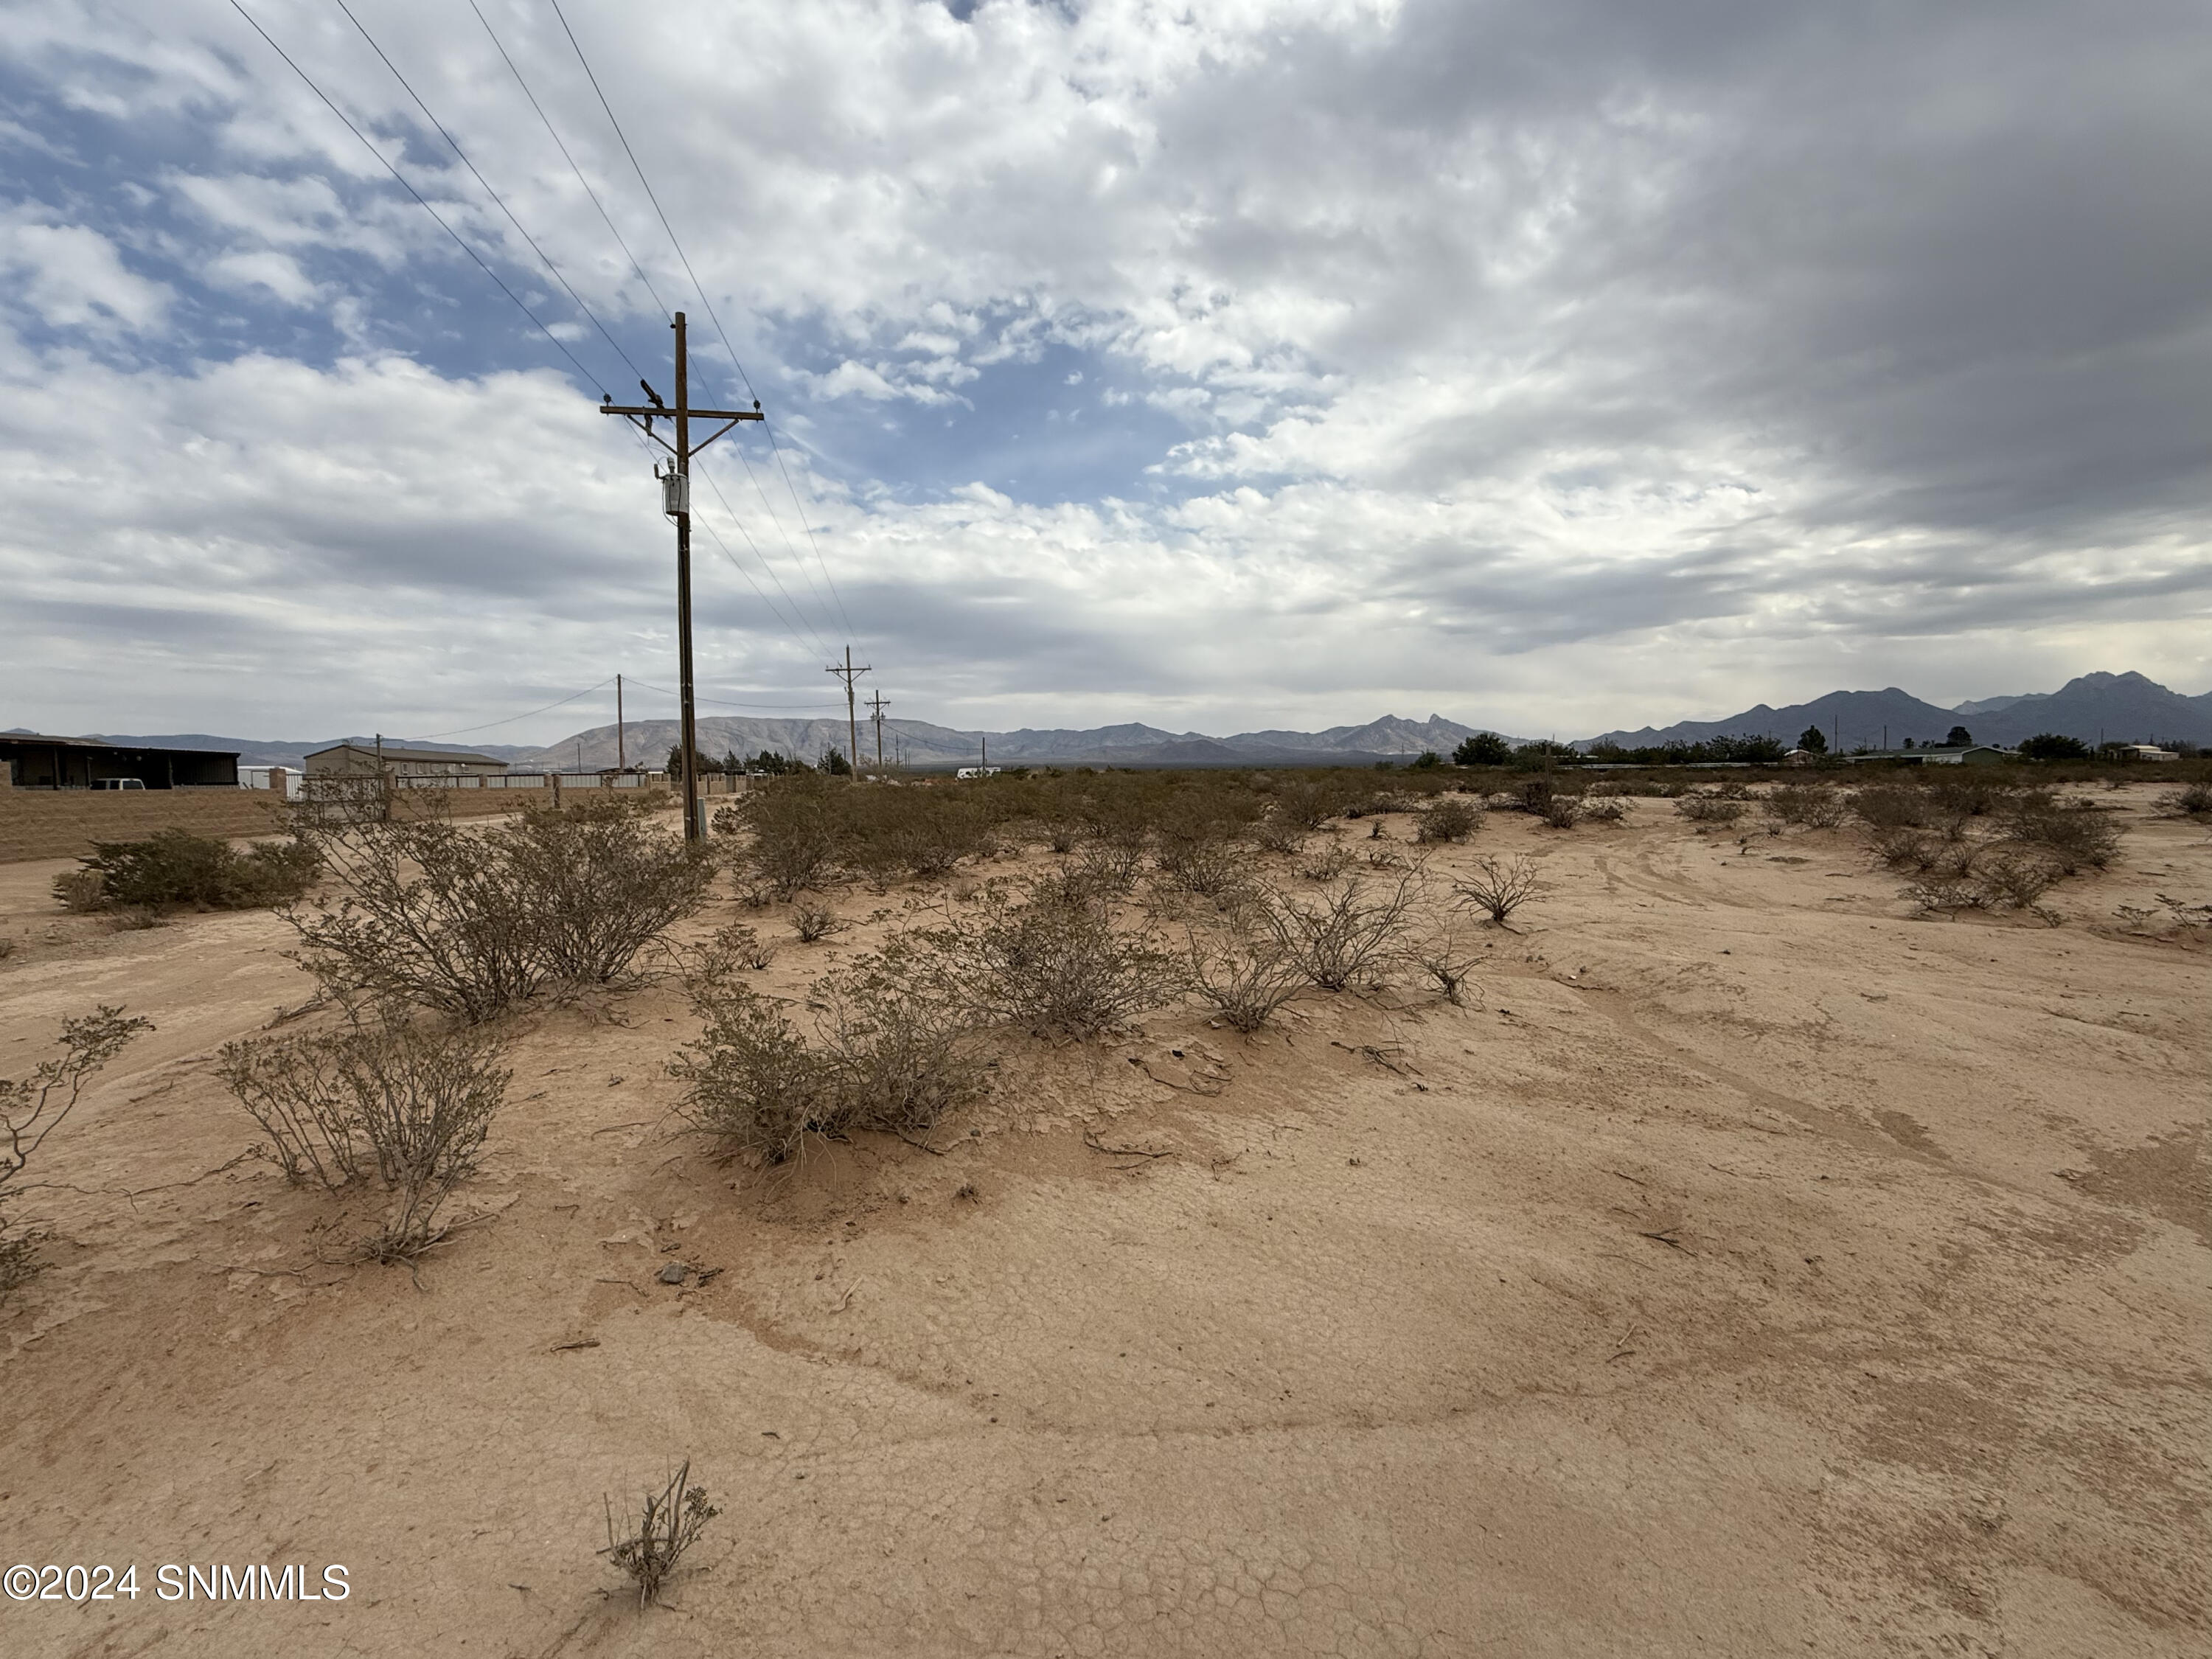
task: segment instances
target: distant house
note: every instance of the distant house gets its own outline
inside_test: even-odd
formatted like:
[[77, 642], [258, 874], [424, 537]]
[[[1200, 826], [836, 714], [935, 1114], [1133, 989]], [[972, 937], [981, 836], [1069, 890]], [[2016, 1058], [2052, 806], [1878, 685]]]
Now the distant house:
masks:
[[447, 778], [500, 775], [507, 772], [507, 763], [469, 751], [450, 751], [345, 742], [309, 753], [305, 757], [309, 776], [331, 777], [386, 775], [401, 778], [419, 777]]
[[956, 778], [963, 780], [996, 776], [1000, 775], [1002, 769], [997, 767], [979, 766], [959, 768], [956, 773]]
[[15, 788], [88, 789], [108, 787], [127, 781], [149, 790], [197, 787], [237, 787], [239, 751], [218, 751], [112, 744], [100, 738], [57, 737], [23, 732], [0, 734], [0, 762]]
[[2017, 759], [2015, 752], [1990, 744], [1970, 744], [1954, 747], [1935, 745], [1917, 748], [1870, 750], [1838, 757], [1852, 763], [1884, 762], [1924, 765], [1996, 764]]
[[2151, 744], [2122, 745], [2122, 752], [2133, 759], [2151, 762], [2175, 762], [2180, 757], [2177, 751], [2166, 750]]

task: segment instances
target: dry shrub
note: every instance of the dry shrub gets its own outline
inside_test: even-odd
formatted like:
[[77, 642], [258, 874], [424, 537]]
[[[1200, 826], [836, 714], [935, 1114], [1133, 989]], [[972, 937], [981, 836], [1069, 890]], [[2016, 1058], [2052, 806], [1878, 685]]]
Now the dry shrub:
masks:
[[1834, 787], [1824, 784], [1778, 786], [1769, 792], [1762, 804], [1765, 812], [1778, 822], [1816, 829], [1835, 829], [1844, 823], [1847, 809], [1846, 803]]
[[1457, 918], [1448, 913], [1425, 929], [1406, 949], [1405, 957], [1432, 982], [1449, 1003], [1461, 1006], [1465, 983], [1472, 969], [1480, 957], [1462, 933]]
[[1540, 815], [1547, 824], [1555, 829], [1571, 830], [1581, 821], [1585, 813], [1585, 804], [1580, 795], [1555, 790], [1546, 802]]
[[792, 915], [793, 927], [800, 942], [812, 944], [850, 927], [827, 903], [804, 902], [794, 906]]
[[1508, 927], [1512, 915], [1526, 902], [1542, 895], [1545, 890], [1534, 866], [1527, 859], [1516, 857], [1509, 862], [1485, 858], [1474, 873], [1453, 882], [1458, 902], [1483, 911], [1495, 925]]
[[240, 909], [279, 904], [299, 897], [318, 874], [322, 859], [313, 844], [303, 839], [254, 843], [245, 854], [234, 850], [228, 842], [170, 827], [139, 842], [94, 842], [94, 852], [81, 860], [82, 868], [55, 878], [54, 893], [69, 910], [136, 908], [161, 913], [185, 908]]
[[1936, 830], [1897, 826], [1876, 830], [1868, 839], [1879, 857], [1890, 868], [1933, 873], [1951, 878], [1963, 878], [1969, 871], [1975, 854], [1971, 845]]
[[1627, 816], [1628, 809], [1626, 800], [1613, 793], [1600, 794], [1592, 793], [1581, 797], [1581, 814], [1586, 821], [1616, 824], [1624, 821]]
[[1243, 884], [1248, 878], [1249, 858], [1230, 842], [1206, 836], [1163, 837], [1154, 858], [1163, 879], [1173, 889], [1208, 899], [1221, 899]]
[[1934, 804], [1924, 788], [1897, 782], [1864, 786], [1850, 795], [1849, 805], [1852, 814], [1872, 830], [1927, 828], [1935, 821]]
[[98, 871], [80, 869], [64, 872], [54, 878], [52, 885], [52, 895], [66, 911], [77, 914], [91, 914], [106, 909], [108, 902], [103, 878]]
[[2037, 848], [2050, 855], [2062, 874], [2074, 875], [2084, 867], [2105, 868], [2116, 853], [2123, 831], [2106, 812], [2087, 803], [2066, 803], [2046, 790], [2019, 793], [2006, 803], [1999, 814], [2000, 833], [2006, 841]]
[[1189, 938], [1187, 959], [1190, 988], [1233, 1029], [1246, 1034], [1261, 1029], [1279, 1010], [1309, 986], [1308, 975], [1272, 933], [1258, 933], [1242, 926], [1226, 937], [1205, 938], [1194, 932]]
[[1364, 878], [1353, 878], [1310, 902], [1275, 891], [1265, 894], [1254, 912], [1290, 961], [1318, 988], [1336, 992], [1381, 977], [1393, 961], [1419, 892], [1417, 874], [1409, 871], [1370, 887]]
[[2060, 872], [2054, 864], [2034, 849], [2017, 849], [2001, 847], [1986, 849], [1975, 861], [1974, 876], [1987, 893], [1991, 908], [2033, 908], [2057, 880]]
[[1480, 818], [1480, 806], [1462, 795], [1443, 795], [1435, 799], [1417, 816], [1416, 837], [1418, 842], [1453, 843], [1467, 840], [1479, 828]]
[[413, 1261], [447, 1236], [439, 1213], [455, 1187], [476, 1172], [490, 1122], [501, 1104], [512, 1073], [501, 1067], [504, 1042], [478, 1029], [434, 1026], [392, 1009], [325, 1035], [228, 1043], [219, 1053], [219, 1074], [270, 1139], [263, 1152], [294, 1184], [318, 1184], [332, 1193], [374, 1182], [386, 1194], [386, 1212], [380, 1231], [362, 1241], [362, 1255], [378, 1261]]
[[711, 863], [651, 822], [645, 811], [622, 801], [592, 802], [563, 811], [534, 811], [493, 834], [492, 847], [537, 916], [537, 931], [550, 979], [560, 983], [604, 984], [621, 980], [641, 950], [703, 903], [713, 874]]
[[641, 1609], [657, 1600], [661, 1585], [672, 1575], [681, 1558], [702, 1534], [707, 1522], [720, 1513], [703, 1488], [689, 1485], [690, 1462], [688, 1459], [659, 1492], [645, 1492], [636, 1518], [624, 1522], [625, 1528], [618, 1536], [610, 1499], [605, 1501], [607, 1546], [599, 1553], [610, 1558], [637, 1588]]
[[1299, 866], [1297, 874], [1306, 880], [1323, 884], [1334, 882], [1351, 868], [1357, 860], [1352, 850], [1333, 840]]
[[670, 1073], [688, 1085], [682, 1109], [690, 1122], [757, 1161], [777, 1164], [798, 1154], [809, 1133], [839, 1137], [863, 1128], [918, 1136], [980, 1089], [981, 1067], [963, 1042], [971, 1022], [942, 965], [909, 937], [814, 982], [807, 994], [813, 1040], [799, 1030], [779, 1005], [704, 964], [686, 975], [686, 993], [705, 1024], [701, 1035], [669, 1063]]
[[[755, 790], [726, 812], [732, 827], [746, 832], [750, 837], [738, 858], [739, 869], [785, 899], [801, 890], [825, 886], [836, 870], [841, 842], [823, 783], [792, 781]], [[724, 826], [724, 813], [715, 815], [716, 828]]]
[[413, 1003], [476, 1023], [491, 1018], [550, 985], [617, 982], [646, 945], [702, 903], [713, 872], [708, 861], [624, 802], [568, 812], [534, 811], [507, 826], [472, 833], [441, 822], [364, 825], [324, 842], [324, 854], [341, 890], [337, 900], [284, 913], [301, 937], [303, 963], [331, 993]]
[[1303, 852], [1312, 830], [1285, 812], [1276, 811], [1259, 821], [1251, 830], [1254, 842], [1265, 852], [1294, 856]]
[[41, 1062], [21, 1079], [0, 1079], [0, 1300], [34, 1274], [40, 1266], [33, 1239], [17, 1230], [9, 1211], [21, 1193], [23, 1171], [50, 1135], [70, 1115], [89, 1081], [152, 1023], [142, 1018], [125, 1017], [120, 1006], [101, 1005], [89, 1014], [64, 1020], [61, 1029], [62, 1054]]
[[1745, 801], [1717, 793], [1699, 793], [1682, 796], [1676, 800], [1676, 811], [1684, 818], [1700, 823], [1733, 823], [1743, 817], [1749, 808]]
[[1018, 900], [1000, 882], [982, 890], [975, 915], [947, 917], [944, 926], [916, 931], [914, 939], [938, 954], [945, 975], [964, 1004], [984, 1019], [1013, 1025], [1034, 1034], [1089, 1037], [1121, 1028], [1134, 1015], [1165, 1003], [1180, 988], [1175, 963], [1148, 934], [1120, 932], [1105, 900], [1073, 887], [1036, 884]]
[[1969, 875], [1948, 873], [1934, 871], [1907, 884], [1904, 892], [1923, 913], [1987, 908], [1990, 897], [1986, 890]]
[[2198, 780], [2163, 798], [2160, 803], [2161, 811], [2169, 815], [2203, 818], [2212, 815], [2212, 783]]

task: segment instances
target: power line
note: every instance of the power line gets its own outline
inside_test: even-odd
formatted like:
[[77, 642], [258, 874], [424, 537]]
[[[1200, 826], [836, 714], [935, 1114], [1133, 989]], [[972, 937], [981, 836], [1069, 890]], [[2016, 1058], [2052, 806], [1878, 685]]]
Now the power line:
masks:
[[[812, 636], [815, 648], [823, 654], [829, 654], [829, 648], [820, 635], [805, 619], [795, 599], [789, 593], [772, 566], [761, 551], [727, 501], [714, 475], [702, 465], [695, 465], [695, 475], [705, 479], [726, 513], [729, 514], [734, 524], [775, 586], [808, 634]], [[744, 573], [742, 565], [738, 565], [742, 574], [745, 574], [750, 583], [750, 573]], [[717, 544], [721, 545], [720, 537], [716, 533]], [[755, 591], [759, 593], [758, 585], [754, 583]], [[715, 534], [709, 524], [709, 534]], [[763, 599], [766, 600], [766, 593], [762, 593]], [[733, 565], [737, 562], [732, 555]]]
[[520, 88], [626, 257], [659, 312], [668, 311], [647, 275], [572, 155], [510, 55], [474, 0], [469, 0], [472, 9]]
[[491, 266], [445, 219], [300, 65], [276, 41], [238, 0], [229, 2], [256, 32], [410, 195], [571, 364], [586, 384], [599, 385], [605, 397], [605, 386], [514, 291]]
[[465, 165], [565, 291], [635, 374], [641, 374], [634, 361], [559, 270], [499, 194], [484, 178], [469, 156], [347, 4], [347, 0], [333, 0]]
[[[678, 237], [623, 131], [561, 7], [559, 0], [549, 0], [581, 65], [644, 189], [703, 306], [732, 362], [745, 388], [746, 394], [754, 399], [756, 409], [759, 406], [758, 394], [753, 386], [709, 297], [707, 294]], [[854, 631], [821, 553], [819, 544], [806, 518], [781, 451], [769, 424], [763, 421], [763, 429], [800, 520], [801, 526], [811, 544], [841, 619], [844, 621], [848, 637]], [[782, 532], [781, 520], [768, 503], [764, 490], [760, 492], [763, 505], [788, 543], [787, 532]], [[807, 580], [811, 587], [813, 584], [810, 574]], [[755, 479], [756, 489], [759, 490], [758, 481]]]
[[[803, 704], [757, 703], [707, 697], [695, 694], [695, 701], [712, 703], [726, 707], [760, 709], [782, 709], [800, 711], [839, 708], [844, 705], [839, 703], [820, 704]], [[647, 689], [675, 696], [677, 693], [633, 678], [629, 684], [645, 685]]]
[[463, 735], [514, 723], [570, 703], [615, 684], [614, 676], [539, 708], [471, 727], [422, 734], [434, 738]]

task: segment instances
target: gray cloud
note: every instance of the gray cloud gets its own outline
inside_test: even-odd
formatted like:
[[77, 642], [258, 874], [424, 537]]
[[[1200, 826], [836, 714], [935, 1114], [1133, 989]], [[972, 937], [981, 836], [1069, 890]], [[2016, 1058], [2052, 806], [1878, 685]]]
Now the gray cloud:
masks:
[[[1633, 4], [1632, 0], [1313, 4], [1213, 12], [1132, 0], [1067, 9], [829, 1], [578, 14], [579, 30], [757, 379], [809, 446], [790, 456], [854, 625], [909, 714], [1234, 726], [1335, 720], [1415, 706], [1521, 730], [1604, 726], [1810, 694], [1871, 671], [1941, 698], [2106, 665], [2202, 683], [2212, 563], [2201, 520], [2211, 416], [2211, 36], [2197, 6]], [[95, 635], [147, 629], [198, 652], [220, 631], [314, 641], [328, 725], [382, 697], [447, 725], [599, 678], [611, 653], [665, 649], [665, 539], [641, 460], [550, 374], [487, 380], [425, 345], [410, 363], [376, 343], [394, 276], [423, 286], [422, 312], [478, 303], [480, 278], [224, 8], [32, 0], [0, 21], [0, 50], [105, 131], [198, 134], [143, 172], [147, 219], [84, 184], [98, 146], [61, 137], [10, 153], [56, 173], [1, 216], [21, 282], [3, 300], [0, 568], [16, 602]], [[363, 15], [586, 296], [658, 350], [652, 305], [485, 42], [428, 0], [387, 0]], [[1071, 350], [1183, 423], [1139, 477], [1094, 431], [1118, 405], [1018, 435], [1064, 458], [1065, 501], [915, 488], [880, 422], [994, 416], [993, 365]], [[732, 468], [725, 484], [784, 586], [721, 524], [757, 581], [800, 617], [796, 637], [702, 541], [703, 651], [737, 683], [814, 684], [821, 647], [846, 631], [794, 522], [770, 526]], [[384, 137], [465, 232], [528, 266], [531, 255], [326, 8], [271, 0], [259, 12]], [[509, 0], [489, 10], [668, 297], [688, 289], [548, 11]], [[108, 468], [24, 408], [64, 375], [137, 434], [131, 464]], [[264, 356], [198, 362], [182, 319], [195, 283], [237, 303]], [[343, 329], [356, 362], [297, 347], [247, 302]], [[175, 699], [183, 661], [152, 656], [111, 696]], [[33, 651], [0, 687], [35, 704], [48, 665]], [[999, 434], [974, 445], [979, 480], [1024, 453]], [[112, 617], [92, 581], [142, 593]]]

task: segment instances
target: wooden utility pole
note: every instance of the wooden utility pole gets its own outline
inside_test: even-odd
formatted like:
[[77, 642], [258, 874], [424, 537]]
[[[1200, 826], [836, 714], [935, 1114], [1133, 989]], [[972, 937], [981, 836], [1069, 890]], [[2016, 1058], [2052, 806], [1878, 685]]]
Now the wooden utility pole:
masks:
[[872, 715], [875, 726], [875, 740], [876, 757], [879, 774], [884, 769], [883, 735], [884, 708], [889, 706], [888, 700], [883, 699], [878, 692], [872, 694], [871, 702]]
[[[664, 514], [675, 520], [677, 530], [678, 614], [679, 641], [681, 748], [685, 836], [694, 842], [703, 838], [704, 826], [700, 823], [691, 614], [690, 472], [691, 458], [741, 422], [763, 420], [757, 399], [753, 410], [737, 411], [690, 407], [689, 400], [686, 314], [678, 311], [673, 317], [675, 405], [672, 410], [645, 381], [639, 382], [649, 402], [646, 406], [617, 406], [606, 397], [600, 407], [603, 413], [629, 417], [674, 458], [669, 472], [662, 476]], [[696, 446], [691, 442], [690, 422], [694, 418], [725, 422]], [[672, 445], [653, 430], [656, 419], [672, 420], [676, 440]]]
[[623, 676], [618, 672], [616, 678], [617, 697], [617, 772], [626, 772], [626, 751], [624, 732]]
[[842, 665], [830, 665], [825, 671], [841, 678], [844, 683], [848, 705], [848, 761], [851, 765], [851, 777], [858, 781], [857, 726], [854, 682], [858, 673], [872, 672], [872, 667], [866, 665], [856, 667], [852, 663], [849, 645], [845, 647], [845, 659]]

